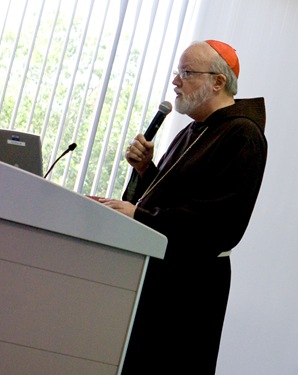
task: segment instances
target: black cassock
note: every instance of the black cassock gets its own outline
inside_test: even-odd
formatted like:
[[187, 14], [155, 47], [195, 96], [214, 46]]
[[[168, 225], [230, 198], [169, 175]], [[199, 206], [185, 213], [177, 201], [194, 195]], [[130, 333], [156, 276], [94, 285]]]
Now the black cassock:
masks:
[[235, 104], [218, 110], [208, 117], [203, 123], [193, 122], [179, 132], [156, 167], [152, 162], [141, 180], [134, 172], [122, 199], [136, 203], [140, 198], [134, 218], [167, 236], [168, 243], [165, 260], [151, 258], [149, 264], [134, 325], [123, 369], [122, 375], [214, 374], [230, 286], [231, 270], [229, 257], [217, 257], [221, 253], [233, 249], [240, 241], [247, 227], [261, 186], [267, 155], [267, 143], [264, 135], [265, 121], [265, 109], [263, 97], [254, 99], [237, 99]]

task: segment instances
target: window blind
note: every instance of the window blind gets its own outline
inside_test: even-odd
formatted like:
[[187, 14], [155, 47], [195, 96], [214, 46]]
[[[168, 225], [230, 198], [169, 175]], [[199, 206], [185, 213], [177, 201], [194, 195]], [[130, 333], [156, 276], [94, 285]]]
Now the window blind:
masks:
[[19, 130], [41, 135], [44, 172], [71, 143], [76, 142], [78, 146], [74, 152], [70, 153], [56, 165], [48, 178], [54, 182], [80, 193], [120, 198], [130, 173], [130, 167], [123, 157], [128, 141], [147, 127], [162, 101], [167, 100], [167, 94], [171, 84], [173, 67], [178, 47], [187, 31], [193, 12], [199, 1], [149, 0], [1, 0], [0, 21], [0, 127]]

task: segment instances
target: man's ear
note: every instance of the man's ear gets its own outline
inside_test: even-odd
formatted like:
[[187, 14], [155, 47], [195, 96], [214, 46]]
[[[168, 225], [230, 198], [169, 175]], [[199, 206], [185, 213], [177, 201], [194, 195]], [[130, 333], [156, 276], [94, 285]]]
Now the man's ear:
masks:
[[216, 77], [216, 79], [213, 87], [215, 91], [219, 91], [225, 87], [226, 83], [226, 76], [223, 74], [217, 74]]

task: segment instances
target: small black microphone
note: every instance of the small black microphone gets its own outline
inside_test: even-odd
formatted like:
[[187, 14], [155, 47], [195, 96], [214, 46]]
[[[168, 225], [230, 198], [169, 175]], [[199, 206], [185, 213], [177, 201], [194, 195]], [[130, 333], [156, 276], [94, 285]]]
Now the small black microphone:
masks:
[[[159, 109], [146, 131], [145, 130], [144, 136], [147, 141], [151, 141], [156, 134], [161, 125], [165, 118], [172, 110], [172, 106], [170, 102], [164, 101], [159, 105]], [[138, 178], [138, 174], [134, 168], [132, 172], [129, 183], [122, 197], [122, 199], [126, 201], [130, 201], [136, 203], [135, 197], [134, 199]]]
[[45, 179], [51, 171], [59, 160], [69, 152], [74, 150], [77, 146], [77, 144], [75, 143], [73, 143], [67, 147], [69, 148], [63, 152], [55, 161], [51, 166], [47, 172], [44, 176]]
[[144, 137], [145, 137], [147, 141], [151, 141], [153, 139], [161, 125], [165, 118], [172, 110], [172, 106], [170, 102], [166, 101], [164, 101], [159, 105], [159, 109], [146, 131], [145, 130]]

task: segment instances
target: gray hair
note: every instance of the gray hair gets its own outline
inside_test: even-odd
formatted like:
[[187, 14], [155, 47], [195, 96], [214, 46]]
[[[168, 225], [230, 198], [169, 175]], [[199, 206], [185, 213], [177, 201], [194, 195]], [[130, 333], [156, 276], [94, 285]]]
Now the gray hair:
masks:
[[227, 93], [231, 95], [235, 95], [237, 94], [238, 86], [238, 81], [236, 76], [232, 69], [230, 67], [223, 58], [219, 55], [218, 54], [210, 63], [210, 70], [217, 73], [222, 73], [226, 78], [226, 84], [225, 89]]

